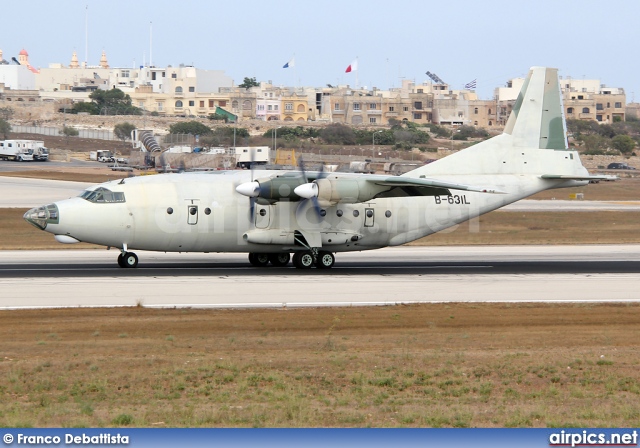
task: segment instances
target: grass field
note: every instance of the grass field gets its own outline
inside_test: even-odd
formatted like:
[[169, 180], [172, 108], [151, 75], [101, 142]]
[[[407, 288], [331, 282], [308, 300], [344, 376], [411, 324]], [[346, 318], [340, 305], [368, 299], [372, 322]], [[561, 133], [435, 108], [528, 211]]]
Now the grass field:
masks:
[[153, 310], [141, 308], [9, 311], [0, 312], [0, 335], [3, 342], [0, 363], [0, 426], [53, 426], [231, 426], [394, 427], [399, 426], [486, 427], [636, 427], [640, 425], [640, 385], [638, 378], [640, 327], [640, 305], [436, 304], [391, 307], [264, 310]]

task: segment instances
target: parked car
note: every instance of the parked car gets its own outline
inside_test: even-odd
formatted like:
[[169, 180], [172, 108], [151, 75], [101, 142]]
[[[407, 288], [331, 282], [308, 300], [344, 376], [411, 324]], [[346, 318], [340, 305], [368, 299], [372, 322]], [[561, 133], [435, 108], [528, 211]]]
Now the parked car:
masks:
[[614, 163], [610, 163], [607, 167], [607, 169], [619, 169], [634, 170], [637, 169], [633, 167], [628, 165], [627, 163], [622, 163], [616, 162]]

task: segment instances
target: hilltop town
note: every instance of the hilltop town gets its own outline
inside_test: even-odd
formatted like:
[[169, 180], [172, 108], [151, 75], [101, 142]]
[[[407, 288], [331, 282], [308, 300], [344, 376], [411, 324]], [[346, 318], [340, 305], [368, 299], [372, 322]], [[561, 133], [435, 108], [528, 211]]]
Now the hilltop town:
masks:
[[[493, 99], [480, 99], [471, 84], [460, 90], [454, 89], [435, 74], [427, 72], [428, 80], [420, 83], [405, 78], [400, 87], [384, 89], [345, 85], [316, 87], [276, 86], [271, 81], [246, 78], [238, 85], [222, 70], [205, 70], [185, 65], [161, 67], [116, 68], [109, 65], [106, 53], [102, 52], [97, 66], [81, 63], [74, 51], [68, 64], [52, 63], [47, 67], [35, 68], [30, 64], [28, 52], [24, 49], [8, 62], [0, 52], [0, 108], [11, 111], [9, 120], [14, 133], [44, 132], [42, 128], [57, 129], [74, 128], [87, 131], [111, 133], [117, 124], [127, 122], [139, 129], [149, 129], [158, 136], [166, 135], [176, 123], [197, 121], [209, 128], [233, 125], [243, 127], [251, 138], [267, 140], [250, 142], [276, 147], [278, 132], [282, 138], [288, 135], [283, 128], [300, 126], [318, 128], [340, 124], [362, 132], [354, 144], [371, 145], [371, 157], [375, 158], [374, 146], [391, 150], [413, 150], [416, 154], [402, 153], [392, 155], [399, 158], [424, 160], [467, 145], [466, 141], [485, 138], [502, 130], [524, 81], [522, 77], [505, 80], [504, 86], [496, 86]], [[561, 82], [566, 118], [570, 124], [578, 121], [592, 123], [586, 132], [573, 132], [573, 143], [591, 155], [611, 158], [620, 153], [611, 143], [616, 134], [629, 134], [637, 140], [638, 132], [619, 126], [615, 129], [605, 127], [639, 120], [640, 103], [628, 103], [623, 87], [607, 87], [598, 80], [563, 78]], [[120, 92], [125, 102], [94, 102], [96, 92]], [[383, 132], [389, 128], [414, 132], [406, 138], [392, 138]], [[280, 140], [280, 147], [295, 144], [301, 149], [301, 138]], [[337, 140], [335, 154], [353, 154], [339, 146], [351, 143]], [[601, 134], [602, 139], [583, 139], [589, 134]], [[581, 126], [570, 125], [570, 134]], [[414, 138], [423, 130], [426, 137]], [[271, 142], [270, 131], [277, 137]]]

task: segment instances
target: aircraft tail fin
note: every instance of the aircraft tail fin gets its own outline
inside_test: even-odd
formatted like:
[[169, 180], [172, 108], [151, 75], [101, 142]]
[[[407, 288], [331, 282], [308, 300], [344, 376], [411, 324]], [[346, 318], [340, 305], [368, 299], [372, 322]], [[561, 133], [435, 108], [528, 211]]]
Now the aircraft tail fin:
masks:
[[512, 110], [503, 133], [446, 157], [402, 175], [409, 177], [423, 177], [461, 175], [488, 175], [511, 174], [555, 175], [588, 176], [588, 172], [582, 165], [576, 151], [568, 149], [566, 126], [557, 69], [542, 67], [532, 67], [529, 72]]
[[520, 147], [563, 150], [568, 149], [565, 122], [560, 88], [557, 73], [557, 69], [541, 67], [532, 67], [518, 96], [503, 133], [513, 136], [513, 146]]

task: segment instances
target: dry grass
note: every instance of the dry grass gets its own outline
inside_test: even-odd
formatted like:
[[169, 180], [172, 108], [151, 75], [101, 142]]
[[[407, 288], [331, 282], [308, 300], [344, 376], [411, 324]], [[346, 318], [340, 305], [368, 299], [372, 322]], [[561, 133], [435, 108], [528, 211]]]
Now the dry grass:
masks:
[[0, 426], [116, 426], [129, 423], [136, 426], [319, 426], [323, 427], [398, 426], [490, 427], [593, 426], [639, 427], [640, 423], [640, 388], [639, 375], [640, 305], [436, 304], [392, 307], [267, 310], [212, 310], [82, 309], [0, 312], [0, 337], [3, 342], [0, 360]]
[[48, 249], [77, 249], [94, 248], [103, 247], [83, 243], [70, 245], [57, 243], [52, 234], [40, 230], [29, 224], [22, 218], [27, 209], [7, 208], [0, 208], [0, 250], [25, 250]]
[[[640, 200], [640, 177], [630, 177], [628, 178], [622, 178], [618, 181], [612, 182], [601, 182], [597, 184], [589, 185], [582, 187], [563, 189], [550, 190], [539, 193], [529, 198], [538, 200], [545, 199], [569, 199], [570, 195], [576, 193], [583, 193], [585, 200], [612, 201], [635, 201]], [[608, 174], [617, 174], [614, 172], [608, 172]]]
[[455, 227], [413, 242], [411, 245], [480, 245], [503, 244], [609, 244], [640, 243], [640, 212], [617, 212], [612, 211], [584, 212], [517, 212], [495, 211], [481, 216], [475, 221], [463, 223]]

